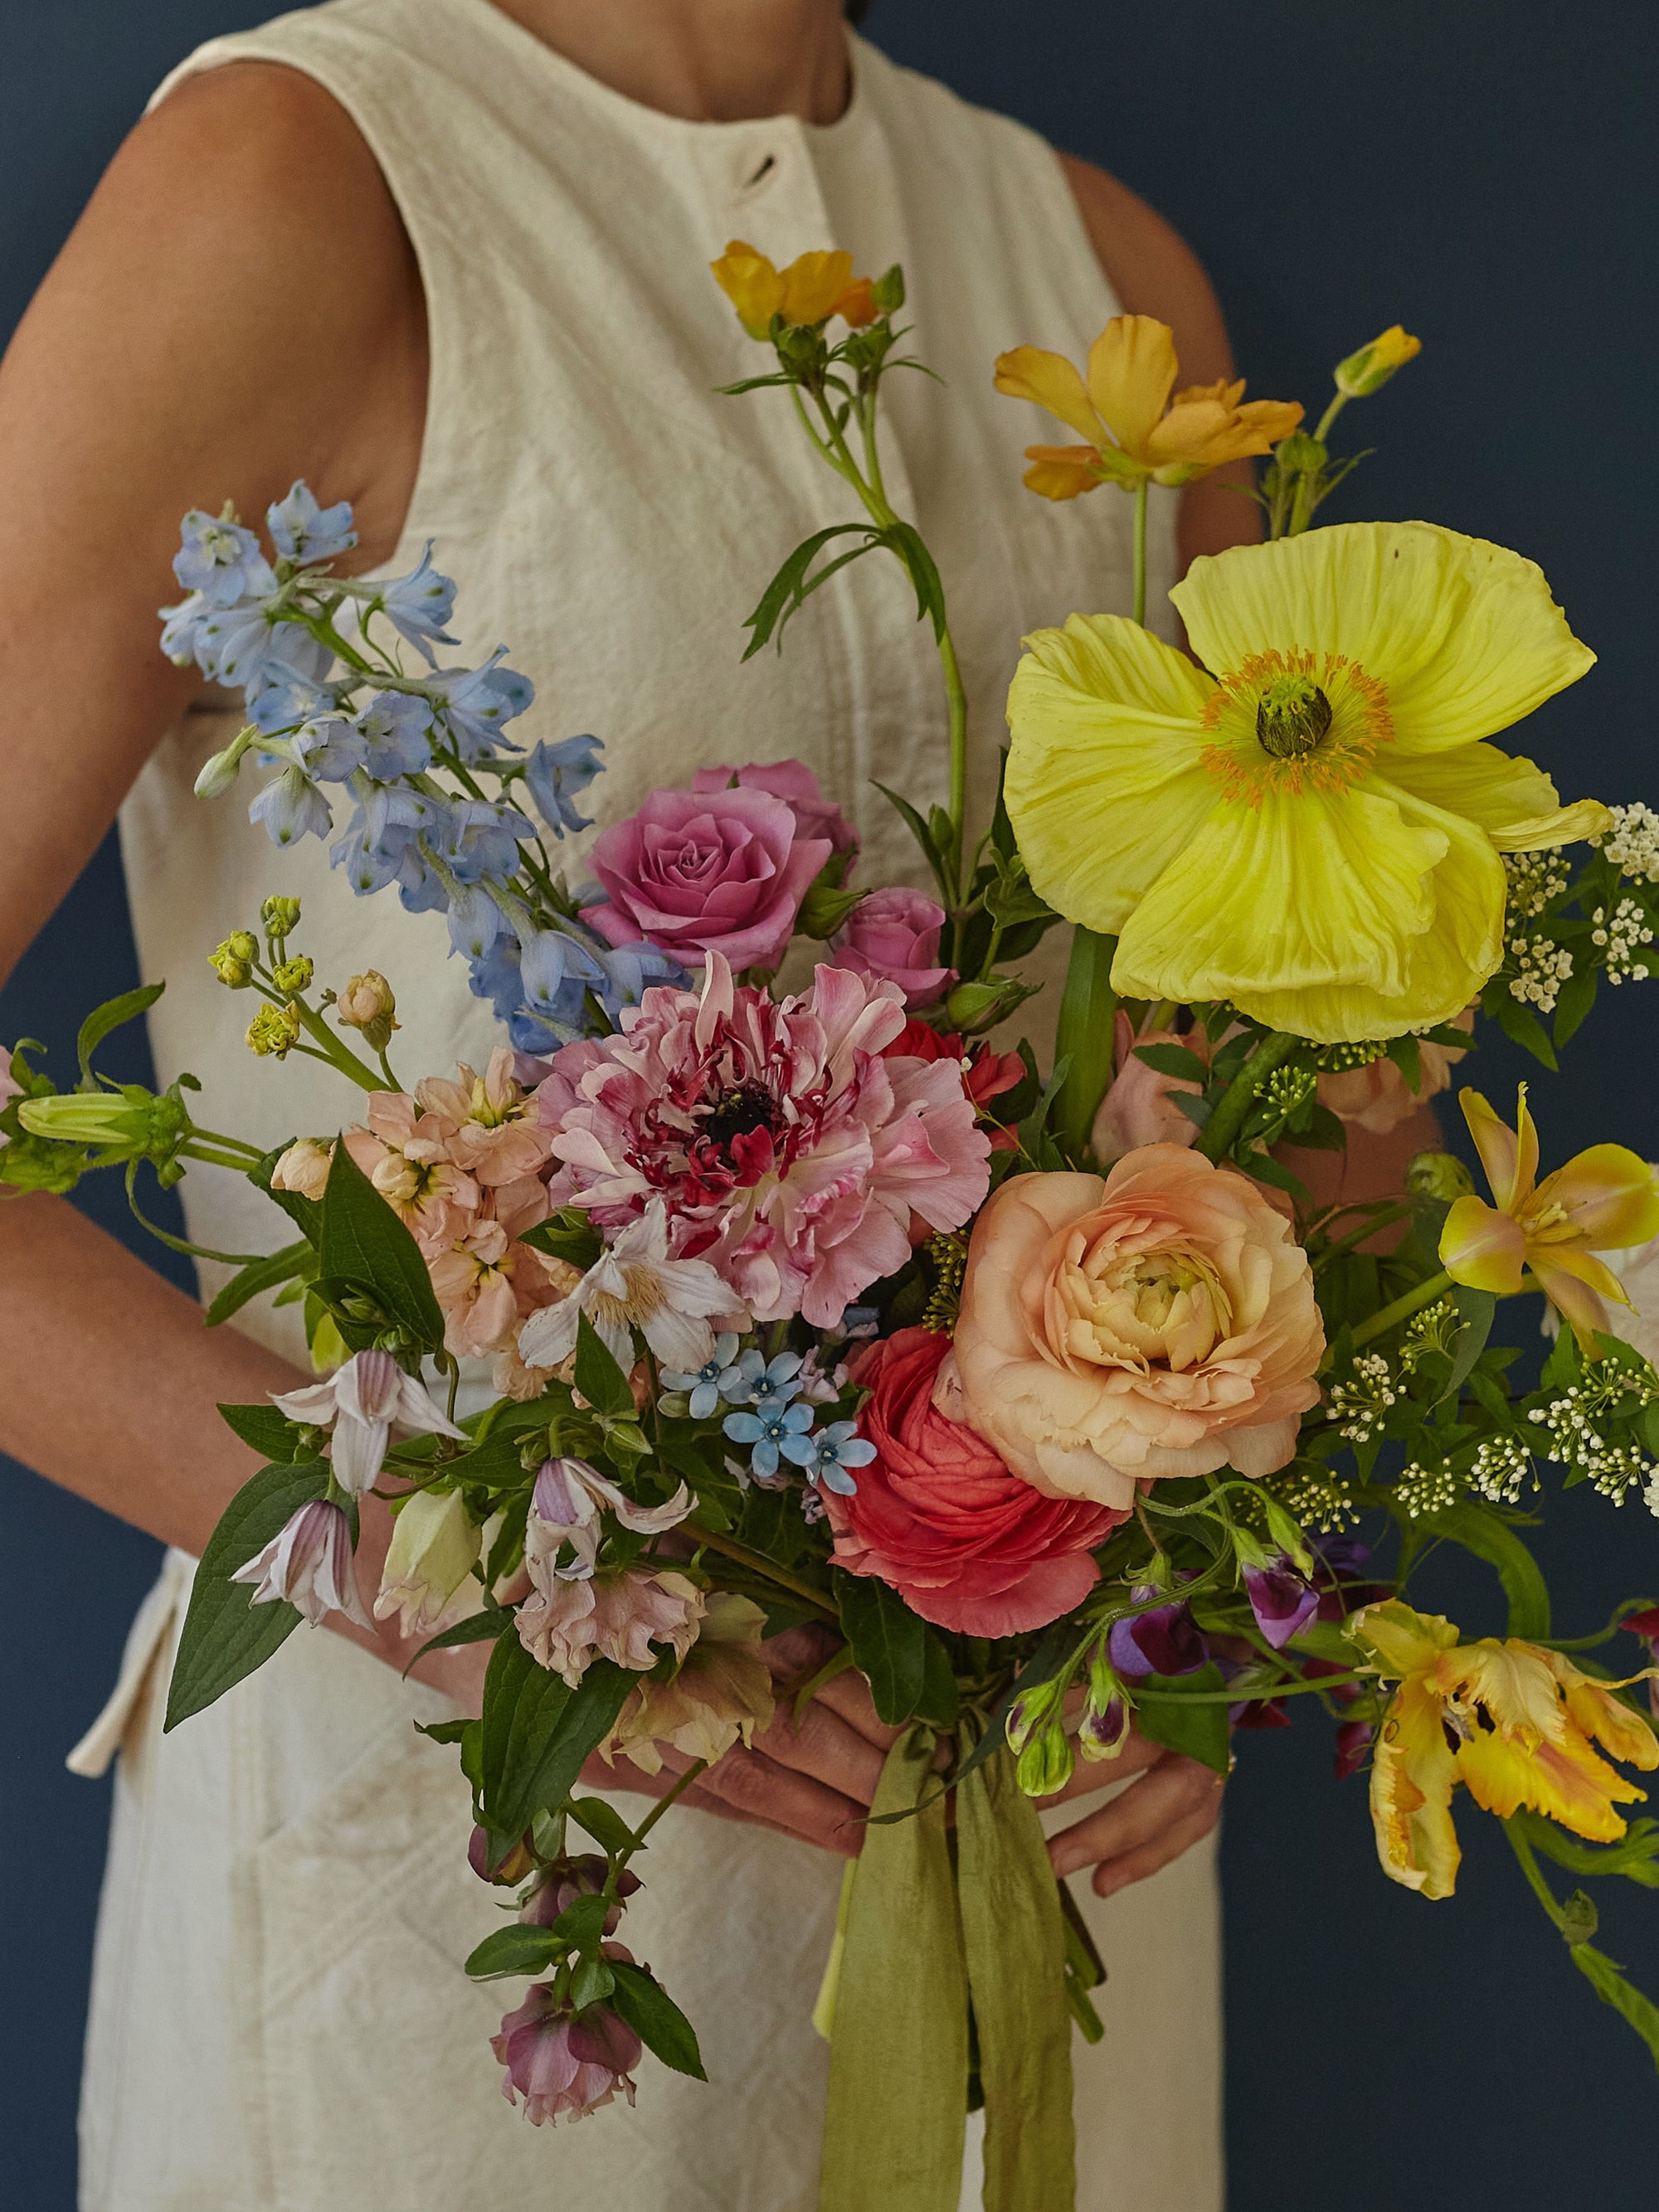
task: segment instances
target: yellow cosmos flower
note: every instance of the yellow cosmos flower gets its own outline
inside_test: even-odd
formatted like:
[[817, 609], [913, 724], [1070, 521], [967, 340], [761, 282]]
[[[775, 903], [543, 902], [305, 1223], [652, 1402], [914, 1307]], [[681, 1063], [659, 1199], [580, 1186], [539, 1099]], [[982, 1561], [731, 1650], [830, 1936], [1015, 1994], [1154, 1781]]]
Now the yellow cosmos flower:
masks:
[[1614, 1807], [1646, 1796], [1596, 1753], [1596, 1741], [1613, 1757], [1647, 1771], [1659, 1766], [1659, 1741], [1648, 1721], [1610, 1693], [1626, 1683], [1603, 1683], [1586, 1676], [1560, 1654], [1514, 1639], [1460, 1644], [1458, 1628], [1442, 1617], [1421, 1615], [1397, 1599], [1364, 1607], [1353, 1617], [1348, 1632], [1371, 1656], [1368, 1670], [1401, 1681], [1375, 1747], [1370, 1803], [1380, 1859], [1390, 1878], [1434, 1899], [1452, 1894], [1461, 1855], [1450, 1811], [1453, 1790], [1461, 1782], [1482, 1808], [1505, 1818], [1523, 1806], [1546, 1814], [1592, 1842], [1614, 1842], [1626, 1834], [1626, 1822]]
[[766, 340], [775, 314], [791, 325], [814, 326], [838, 314], [851, 325], [862, 326], [875, 319], [877, 311], [871, 279], [854, 276], [852, 254], [841, 251], [805, 252], [780, 271], [768, 258], [742, 240], [732, 240], [721, 258], [709, 264], [718, 283], [732, 302], [750, 336]]
[[1523, 1084], [1518, 1086], [1516, 1127], [1505, 1126], [1483, 1096], [1470, 1089], [1460, 1092], [1460, 1103], [1497, 1204], [1468, 1194], [1453, 1202], [1443, 1227], [1439, 1256], [1455, 1282], [1505, 1296], [1521, 1290], [1523, 1267], [1530, 1267], [1538, 1285], [1569, 1322], [1586, 1354], [1598, 1357], [1595, 1334], [1619, 1334], [1602, 1302], [1631, 1303], [1619, 1279], [1595, 1252], [1640, 1244], [1659, 1234], [1659, 1188], [1649, 1164], [1626, 1147], [1610, 1144], [1591, 1146], [1537, 1184], [1539, 1147]]
[[1481, 740], [1519, 720], [1592, 665], [1534, 565], [1507, 550], [1424, 523], [1337, 526], [1200, 559], [1172, 593], [1200, 665], [1122, 617], [1079, 617], [1029, 637], [1010, 691], [1006, 804], [1034, 887], [1066, 919], [1120, 939], [1112, 985], [1133, 999], [1231, 1001], [1261, 1022], [1321, 1042], [1391, 1037], [1455, 1018], [1502, 962], [1505, 879], [1498, 853], [1557, 845], [1606, 830], [1612, 817], [1595, 801], [1563, 810], [1548, 776]]
[[1298, 404], [1261, 401], [1243, 404], [1243, 379], [1176, 391], [1179, 369], [1170, 327], [1149, 316], [1114, 318], [1089, 350], [1086, 381], [1069, 359], [1051, 351], [1024, 345], [997, 357], [994, 387], [1006, 395], [1034, 401], [1088, 441], [1079, 447], [1027, 448], [1033, 466], [1023, 479], [1029, 488], [1054, 501], [1071, 499], [1109, 480], [1131, 490], [1147, 478], [1166, 486], [1183, 483], [1232, 459], [1265, 453], [1298, 424], [1304, 411]]

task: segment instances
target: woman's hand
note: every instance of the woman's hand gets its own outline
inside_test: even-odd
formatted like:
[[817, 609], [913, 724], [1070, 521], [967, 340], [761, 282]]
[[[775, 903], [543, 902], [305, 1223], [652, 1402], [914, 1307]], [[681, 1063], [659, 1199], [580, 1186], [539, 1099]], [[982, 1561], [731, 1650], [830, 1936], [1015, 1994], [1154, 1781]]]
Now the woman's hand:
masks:
[[1121, 1782], [1133, 1781], [1107, 1804], [1050, 1838], [1048, 1849], [1055, 1874], [1061, 1878], [1091, 1865], [1094, 1892], [1104, 1898], [1158, 1872], [1212, 1831], [1219, 1819], [1225, 1778], [1201, 1762], [1152, 1742], [1133, 1728], [1121, 1753], [1113, 1761], [1079, 1762], [1066, 1789], [1037, 1802], [1045, 1810]]

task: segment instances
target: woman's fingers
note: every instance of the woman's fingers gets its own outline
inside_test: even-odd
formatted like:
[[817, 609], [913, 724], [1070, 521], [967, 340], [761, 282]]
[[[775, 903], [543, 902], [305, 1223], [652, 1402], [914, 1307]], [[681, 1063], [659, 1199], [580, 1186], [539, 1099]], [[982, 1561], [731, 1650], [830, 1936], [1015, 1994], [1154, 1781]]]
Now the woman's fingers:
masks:
[[1048, 1850], [1056, 1875], [1063, 1877], [1085, 1866], [1095, 1866], [1094, 1886], [1098, 1895], [1108, 1895], [1170, 1863], [1212, 1828], [1219, 1816], [1224, 1778], [1200, 1762], [1179, 1754], [1167, 1753], [1117, 1798], [1050, 1839]]
[[842, 1856], [856, 1856], [862, 1846], [866, 1806], [812, 1776], [782, 1765], [759, 1750], [737, 1745], [698, 1778], [698, 1791], [714, 1796], [738, 1816], [775, 1827]]
[[1078, 1757], [1071, 1777], [1061, 1790], [1036, 1800], [1040, 1810], [1046, 1810], [1106, 1789], [1142, 1772], [1170, 1756], [1165, 1749], [1132, 1729], [1121, 1751], [1114, 1759], [1094, 1761]]

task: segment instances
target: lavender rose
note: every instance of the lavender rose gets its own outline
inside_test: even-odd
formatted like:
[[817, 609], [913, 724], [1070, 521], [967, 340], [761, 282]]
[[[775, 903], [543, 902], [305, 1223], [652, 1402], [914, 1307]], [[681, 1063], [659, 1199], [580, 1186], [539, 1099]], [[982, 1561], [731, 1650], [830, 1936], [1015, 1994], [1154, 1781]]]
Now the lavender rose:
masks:
[[891, 981], [900, 986], [910, 1007], [931, 1005], [955, 980], [955, 969], [938, 964], [940, 930], [945, 919], [944, 909], [921, 893], [901, 887], [875, 890], [860, 901], [832, 944], [834, 964], [853, 970], [868, 981]]
[[805, 763], [793, 758], [774, 763], [703, 768], [696, 772], [690, 788], [695, 794], [706, 795], [733, 787], [763, 791], [784, 801], [794, 817], [798, 836], [802, 838], [829, 838], [835, 854], [856, 854], [859, 845], [858, 833], [833, 799], [823, 796], [817, 775]]
[[618, 947], [646, 939], [691, 966], [705, 966], [708, 954], [719, 951], [735, 969], [776, 967], [789, 941], [802, 897], [832, 853], [828, 837], [803, 837], [789, 803], [764, 791], [736, 787], [700, 793], [665, 788], [651, 793], [635, 815], [603, 832], [592, 849], [592, 865], [609, 902], [583, 909], [583, 919]]

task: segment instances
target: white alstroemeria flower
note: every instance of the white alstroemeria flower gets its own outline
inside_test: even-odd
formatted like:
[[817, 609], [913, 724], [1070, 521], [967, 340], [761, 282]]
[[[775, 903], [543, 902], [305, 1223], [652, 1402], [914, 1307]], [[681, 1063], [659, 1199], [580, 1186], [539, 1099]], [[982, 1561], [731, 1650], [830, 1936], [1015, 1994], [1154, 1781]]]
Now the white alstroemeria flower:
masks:
[[444, 1415], [419, 1382], [407, 1374], [388, 1352], [360, 1351], [325, 1381], [284, 1394], [272, 1394], [273, 1403], [293, 1421], [332, 1431], [331, 1462], [336, 1481], [352, 1497], [362, 1497], [380, 1474], [391, 1440], [420, 1432], [434, 1433], [465, 1442], [465, 1433]]
[[576, 1348], [579, 1316], [584, 1314], [625, 1373], [634, 1364], [633, 1330], [637, 1328], [659, 1360], [678, 1372], [696, 1371], [711, 1358], [715, 1340], [708, 1318], [732, 1316], [738, 1301], [732, 1289], [706, 1261], [670, 1258], [665, 1209], [660, 1200], [653, 1200], [641, 1217], [626, 1227], [567, 1297], [530, 1315], [518, 1335], [520, 1355], [526, 1366], [545, 1369], [559, 1366]]
[[285, 1601], [295, 1606], [314, 1627], [330, 1611], [339, 1610], [362, 1628], [372, 1631], [374, 1625], [364, 1607], [356, 1584], [349, 1528], [343, 1507], [319, 1498], [297, 1509], [275, 1538], [229, 1577], [233, 1581], [254, 1586], [251, 1603]]
[[[578, 1458], [549, 1458], [538, 1471], [526, 1531], [526, 1565], [533, 1584], [545, 1590], [548, 1577], [568, 1581], [588, 1580], [595, 1571], [602, 1533], [601, 1514], [607, 1508], [627, 1529], [641, 1534], [659, 1535], [677, 1525], [690, 1513], [693, 1502], [684, 1481], [667, 1502], [653, 1509], [637, 1504], [589, 1463]], [[561, 1568], [553, 1564], [561, 1548], [568, 1543], [574, 1555], [571, 1563]]]

